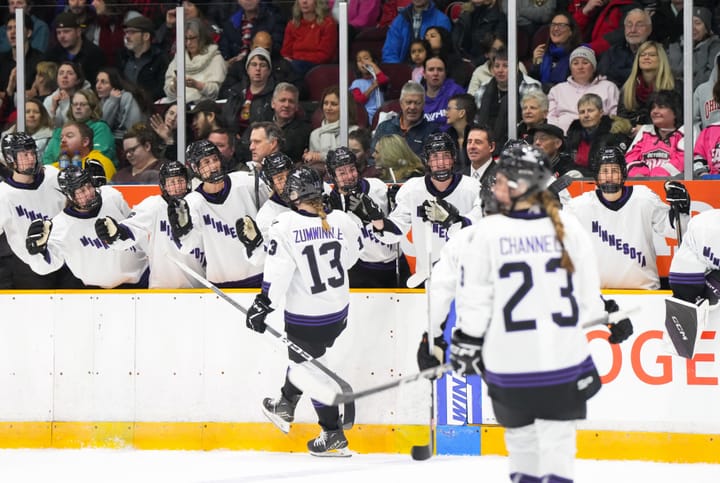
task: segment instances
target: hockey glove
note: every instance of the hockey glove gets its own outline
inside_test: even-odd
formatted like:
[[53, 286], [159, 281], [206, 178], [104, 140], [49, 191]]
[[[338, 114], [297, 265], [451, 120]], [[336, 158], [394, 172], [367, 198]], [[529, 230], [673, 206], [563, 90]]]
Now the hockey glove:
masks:
[[245, 247], [247, 256], [249, 259], [255, 249], [262, 245], [263, 241], [263, 237], [255, 221], [249, 216], [244, 216], [243, 218], [239, 218], [236, 222], [236, 229], [238, 237]]
[[480, 374], [484, 371], [484, 367], [482, 359], [482, 352], [483, 338], [479, 337], [474, 337], [467, 335], [460, 330], [456, 330], [453, 334], [450, 349], [450, 360], [454, 371], [462, 375], [471, 375]]
[[357, 216], [365, 224], [378, 220], [382, 220], [384, 216], [383, 212], [378, 206], [370, 197], [363, 193], [352, 192], [347, 197], [347, 204], [348, 210]]
[[720, 299], [720, 270], [714, 270], [705, 275], [705, 286], [706, 286], [704, 295], [708, 300], [710, 306], [714, 306], [718, 304], [718, 300]]
[[342, 202], [340, 198], [341, 195], [335, 193], [329, 194], [323, 193], [322, 197], [323, 199], [323, 204], [327, 209], [338, 210], [343, 211]]
[[132, 237], [128, 228], [117, 223], [113, 218], [108, 216], [108, 217], [95, 219], [95, 231], [100, 240], [109, 245], [113, 243], [118, 239], [126, 240]]
[[424, 332], [417, 353], [417, 361], [420, 371], [436, 367], [445, 362], [445, 353], [448, 346], [442, 335], [441, 335], [433, 339], [432, 355], [430, 352], [428, 337], [428, 333]]
[[31, 255], [42, 253], [46, 251], [48, 241], [52, 228], [52, 221], [45, 219], [37, 219], [32, 221], [28, 229], [26, 240], [26, 248]]
[[603, 299], [605, 310], [608, 314], [613, 313], [619, 311], [619, 307], [617, 303], [612, 299]]
[[183, 236], [190, 232], [193, 226], [187, 203], [184, 199], [173, 199], [168, 204], [168, 218], [172, 234], [175, 239], [178, 240]]
[[666, 195], [666, 199], [672, 208], [676, 208], [679, 213], [684, 214], [689, 214], [691, 201], [689, 194], [685, 186], [681, 183], [677, 181], [667, 181], [664, 185]]
[[256, 296], [252, 305], [248, 310], [246, 318], [246, 327], [259, 333], [264, 333], [267, 327], [265, 320], [268, 314], [274, 311], [270, 306], [271, 302], [267, 295], [261, 293]]
[[401, 186], [401, 185], [397, 184], [393, 184], [388, 187], [387, 192], [387, 196], [390, 212], [395, 208], [397, 204], [396, 200], [397, 194]]
[[628, 338], [633, 332], [633, 326], [629, 318], [625, 318], [614, 324], [608, 324], [608, 327], [611, 333], [608, 340], [611, 344], [617, 344], [622, 342]]
[[440, 199], [438, 200], [427, 200], [423, 202], [423, 206], [425, 214], [424, 219], [431, 222], [441, 224], [444, 228], [448, 229], [455, 223], [461, 221], [461, 217], [457, 208], [444, 200]]

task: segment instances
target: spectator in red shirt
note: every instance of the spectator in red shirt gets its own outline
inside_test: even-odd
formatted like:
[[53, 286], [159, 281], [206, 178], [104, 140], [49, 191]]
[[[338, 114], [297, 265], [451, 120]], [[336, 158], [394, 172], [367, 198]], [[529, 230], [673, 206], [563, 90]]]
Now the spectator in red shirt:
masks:
[[292, 12], [292, 19], [286, 26], [281, 55], [292, 63], [293, 67], [301, 76], [317, 64], [333, 63], [337, 57], [338, 33], [336, 24], [329, 11], [327, 0], [295, 0]]

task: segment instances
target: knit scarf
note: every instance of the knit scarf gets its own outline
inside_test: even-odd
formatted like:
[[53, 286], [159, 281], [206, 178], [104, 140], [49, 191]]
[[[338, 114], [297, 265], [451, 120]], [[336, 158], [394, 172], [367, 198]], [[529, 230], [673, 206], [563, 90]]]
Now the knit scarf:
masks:
[[543, 83], [558, 83], [566, 80], [569, 72], [569, 56], [564, 47], [550, 43], [548, 51], [544, 54], [540, 68], [540, 81]]

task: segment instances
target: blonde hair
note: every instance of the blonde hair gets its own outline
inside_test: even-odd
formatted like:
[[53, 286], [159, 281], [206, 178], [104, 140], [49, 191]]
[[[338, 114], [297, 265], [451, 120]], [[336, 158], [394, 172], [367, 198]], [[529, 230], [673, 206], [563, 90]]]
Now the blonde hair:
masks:
[[375, 148], [380, 154], [381, 158], [379, 166], [387, 170], [392, 168], [398, 182], [402, 182], [415, 175], [422, 175], [424, 172], [424, 165], [420, 159], [410, 148], [405, 139], [401, 136], [396, 134], [391, 134], [380, 138], [377, 142]]
[[[330, 11], [327, 0], [315, 0], [315, 10], [314, 12], [316, 16], [315, 22], [318, 24], [322, 24], [325, 18], [329, 15]], [[295, 25], [299, 25], [302, 18], [302, 14], [299, 7], [297, 0], [296, 0], [292, 8], [292, 20]]]
[[308, 204], [317, 214], [321, 219], [322, 227], [324, 231], [329, 232], [332, 230], [327, 220], [327, 214], [321, 199], [317, 198], [308, 200], [304, 201], [304, 203]]
[[564, 244], [565, 234], [565, 228], [560, 215], [561, 206], [557, 198], [547, 190], [543, 190], [530, 196], [527, 201], [532, 204], [540, 204], [548, 215], [552, 223], [558, 240], [562, 248], [561, 261], [559, 265], [571, 275], [575, 270], [574, 265]]
[[658, 57], [659, 67], [653, 85], [653, 92], [657, 92], [661, 90], [674, 90], [675, 83], [666, 52], [662, 44], [654, 41], [646, 41], [640, 45], [636, 53], [630, 75], [622, 86], [623, 103], [626, 110], [632, 112], [639, 108], [635, 93], [638, 79], [642, 74], [639, 65], [640, 55], [651, 47], [655, 47]]

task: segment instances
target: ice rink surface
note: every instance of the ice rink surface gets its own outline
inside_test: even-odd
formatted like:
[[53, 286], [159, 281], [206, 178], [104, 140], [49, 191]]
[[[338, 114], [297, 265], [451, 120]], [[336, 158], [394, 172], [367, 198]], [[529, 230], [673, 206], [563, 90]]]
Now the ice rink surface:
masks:
[[[355, 455], [350, 458], [319, 458], [304, 454], [221, 451], [169, 451], [87, 450], [0, 450], [0, 482], [9, 483], [150, 483], [314, 482], [363, 483], [406, 482], [413, 483], [451, 481], [461, 477], [463, 481], [488, 483], [507, 482], [507, 459], [499, 456], [468, 457], [450, 456], [436, 456], [424, 462], [415, 462], [407, 455]], [[582, 483], [716, 483], [720, 482], [720, 465], [696, 464], [670, 464], [628, 461], [577, 460], [575, 482]]]

